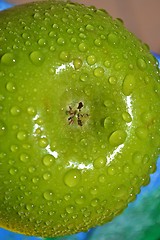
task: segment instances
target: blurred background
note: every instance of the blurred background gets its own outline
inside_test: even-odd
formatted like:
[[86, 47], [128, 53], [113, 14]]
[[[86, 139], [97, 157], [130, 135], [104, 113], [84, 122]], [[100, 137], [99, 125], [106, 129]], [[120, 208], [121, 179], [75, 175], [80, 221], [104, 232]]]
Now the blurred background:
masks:
[[[72, 240], [160, 240], [160, 157], [157, 163], [157, 171], [151, 175], [151, 180], [149, 185], [142, 188], [141, 192], [133, 203], [129, 204], [128, 208], [119, 216], [109, 223], [99, 227], [91, 229], [86, 233], [81, 233], [70, 236], [46, 239], [33, 237], [29, 237], [11, 232], [1, 228], [0, 231], [0, 240]], [[114, 17], [122, 18], [126, 27], [146, 43], [150, 46], [150, 48], [160, 63], [160, 0], [72, 0], [89, 5], [94, 5], [99, 8], [104, 8]], [[31, 2], [31, 0], [0, 0], [0, 10], [11, 7], [16, 4], [27, 2]]]
[[[126, 27], [132, 32], [136, 34], [141, 40], [149, 45], [151, 50], [155, 52], [160, 54], [160, 0], [73, 0], [71, 1], [82, 3], [88, 5], [94, 5], [99, 8], [103, 8], [107, 10], [113, 17], [117, 17], [123, 19], [124, 22]], [[30, 2], [34, 0], [7, 0], [8, 3], [20, 4], [21, 3]], [[1, 3], [5, 0], [0, 0]]]

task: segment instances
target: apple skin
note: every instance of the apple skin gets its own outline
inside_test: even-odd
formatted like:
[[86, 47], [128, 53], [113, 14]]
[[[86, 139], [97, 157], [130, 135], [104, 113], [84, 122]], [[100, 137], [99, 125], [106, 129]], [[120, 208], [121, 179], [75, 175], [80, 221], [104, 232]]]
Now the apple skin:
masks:
[[155, 59], [150, 53], [148, 47], [127, 30], [119, 19], [114, 20], [103, 10], [97, 10], [93, 7], [63, 2], [44, 1], [39, 3], [33, 3], [15, 7], [0, 13], [0, 27], [1, 31], [0, 44], [0, 154], [1, 175], [0, 216], [1, 227], [28, 235], [50, 237], [71, 234], [81, 231], [86, 231], [91, 227], [110, 221], [127, 207], [128, 203], [134, 200], [142, 187], [149, 183], [150, 176], [156, 169], [156, 161], [159, 153], [160, 139], [160, 99], [159, 72], [158, 65]]

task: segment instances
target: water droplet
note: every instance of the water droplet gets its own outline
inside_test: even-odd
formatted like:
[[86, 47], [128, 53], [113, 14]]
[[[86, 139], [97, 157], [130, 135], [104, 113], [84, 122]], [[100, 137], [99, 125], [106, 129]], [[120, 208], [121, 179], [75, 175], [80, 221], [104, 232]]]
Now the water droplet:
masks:
[[79, 195], [75, 200], [76, 204], [80, 205], [84, 203], [85, 199], [85, 196], [83, 195]]
[[9, 81], [6, 85], [6, 87], [7, 91], [12, 92], [14, 92], [16, 89], [15, 84], [13, 82]]
[[18, 150], [18, 146], [16, 145], [11, 145], [10, 149], [11, 149], [12, 152], [16, 152]]
[[82, 60], [80, 59], [75, 59], [73, 62], [75, 69], [77, 69], [81, 68], [82, 64]]
[[135, 82], [135, 77], [133, 76], [134, 75], [128, 74], [125, 78], [123, 82], [122, 90], [124, 94], [124, 95], [129, 96], [133, 91], [135, 86], [136, 80]]
[[92, 65], [96, 63], [96, 57], [93, 55], [91, 55], [87, 57], [87, 63], [90, 65]]
[[94, 30], [94, 26], [90, 24], [87, 24], [86, 26], [86, 30], [93, 31]]
[[57, 43], [60, 45], [64, 45], [65, 44], [65, 40], [64, 39], [60, 37], [60, 38], [57, 39]]
[[72, 187], [73, 187], [77, 186], [81, 179], [81, 172], [77, 169], [73, 169], [69, 170], [65, 175], [64, 178], [64, 182], [67, 186]]
[[81, 39], [85, 39], [86, 37], [87, 36], [83, 33], [80, 33], [79, 36]]
[[35, 185], [39, 180], [39, 178], [38, 177], [34, 177], [33, 179], [32, 177], [32, 181]]
[[145, 70], [146, 66], [147, 66], [145, 61], [144, 60], [140, 58], [140, 59], [137, 60], [137, 65], [140, 70]]
[[125, 131], [123, 130], [117, 130], [113, 132], [109, 138], [109, 143], [113, 146], [120, 146], [118, 145], [123, 144], [127, 136]]
[[33, 51], [30, 55], [30, 59], [33, 64], [37, 65], [41, 65], [44, 61], [44, 57], [40, 51]]
[[122, 198], [122, 197], [126, 196], [127, 192], [127, 190], [125, 186], [123, 185], [121, 185], [117, 188], [116, 189], [114, 192], [114, 196], [118, 198]]
[[3, 121], [0, 120], [0, 136], [4, 135], [6, 132], [6, 126]]
[[73, 213], [74, 209], [74, 206], [67, 206], [66, 208], [66, 212], [69, 214]]
[[60, 54], [60, 59], [63, 61], [68, 62], [69, 60], [70, 54], [68, 52], [64, 51], [63, 50]]
[[99, 176], [98, 179], [100, 183], [104, 183], [106, 179], [106, 176], [103, 174]]
[[52, 155], [48, 154], [45, 156], [44, 155], [43, 162], [45, 166], [50, 166], [54, 163], [55, 159]]
[[142, 160], [142, 157], [140, 153], [139, 152], [135, 152], [132, 156], [132, 160], [134, 164], [141, 164]]
[[38, 40], [38, 42], [39, 46], [45, 46], [46, 44], [46, 40], [42, 38]]
[[28, 169], [29, 173], [34, 173], [36, 169], [34, 166], [30, 166]]
[[67, 29], [67, 33], [69, 34], [73, 34], [74, 33], [73, 29], [69, 29], [71, 28]]
[[43, 197], [47, 200], [52, 200], [54, 195], [52, 191], [46, 191], [45, 193], [44, 191]]
[[123, 112], [122, 115], [123, 120], [128, 123], [132, 121], [131, 115], [127, 112]]
[[29, 37], [28, 33], [23, 33], [22, 36], [24, 39], [28, 39]]
[[96, 67], [98, 68], [94, 69], [94, 75], [97, 77], [102, 77], [104, 73], [104, 69], [101, 67]]
[[9, 172], [11, 175], [15, 175], [17, 172], [17, 168], [11, 168], [9, 171]]
[[11, 65], [15, 63], [16, 62], [15, 55], [14, 57], [13, 53], [5, 53], [1, 58], [1, 63], [5, 64], [6, 65]]
[[25, 140], [27, 136], [27, 133], [24, 131], [19, 131], [17, 134], [17, 139], [21, 141]]
[[87, 49], [87, 47], [85, 43], [80, 43], [78, 47], [81, 52], [85, 52]]
[[41, 19], [41, 14], [37, 12], [33, 15], [34, 19]]
[[104, 105], [108, 108], [113, 106], [115, 104], [114, 100], [110, 99], [108, 99], [104, 101]]
[[45, 180], [49, 180], [51, 177], [51, 173], [49, 172], [47, 172], [43, 174], [43, 179]]
[[15, 116], [19, 115], [21, 110], [20, 109], [18, 106], [14, 106], [10, 109], [10, 113], [14, 116]]
[[38, 143], [41, 148], [43, 148], [47, 147], [48, 143], [48, 140], [44, 137], [43, 137], [39, 139]]
[[109, 60], [106, 60], [104, 63], [105, 67], [110, 68], [111, 66], [111, 64]]
[[108, 80], [111, 85], [112, 85], [116, 84], [117, 80], [117, 78], [113, 76], [111, 76], [111, 78], [110, 76]]
[[136, 136], [137, 134], [138, 138], [143, 139], [147, 138], [148, 134], [148, 132], [147, 128], [143, 127], [138, 127], [137, 129], [136, 127], [135, 133], [136, 131]]
[[111, 166], [109, 166], [107, 170], [108, 174], [112, 176], [113, 175], [116, 173], [115, 167]]
[[109, 44], [113, 45], [117, 45], [119, 42], [119, 40], [116, 34], [112, 33], [111, 32], [108, 36], [108, 40]]
[[77, 41], [78, 40], [74, 37], [72, 38], [71, 39], [71, 43], [75, 44]]
[[27, 162], [29, 159], [29, 158], [28, 154], [24, 153], [23, 152], [20, 156], [20, 160], [23, 162]]
[[27, 110], [28, 114], [32, 116], [34, 116], [36, 113], [36, 111], [34, 107], [28, 107]]
[[104, 157], [101, 157], [97, 158], [94, 162], [94, 164], [93, 164], [96, 169], [103, 168], [106, 164], [106, 159]]
[[92, 195], [96, 195], [98, 192], [97, 188], [96, 187], [92, 187], [90, 190], [90, 192]]
[[91, 201], [91, 205], [92, 207], [96, 207], [99, 203], [99, 199], [96, 198]]
[[87, 73], [82, 73], [80, 76], [80, 80], [83, 82], [85, 82], [88, 78], [89, 77]]
[[98, 38], [97, 40], [96, 38], [94, 42], [95, 46], [99, 47], [103, 44], [102, 43], [101, 39]]

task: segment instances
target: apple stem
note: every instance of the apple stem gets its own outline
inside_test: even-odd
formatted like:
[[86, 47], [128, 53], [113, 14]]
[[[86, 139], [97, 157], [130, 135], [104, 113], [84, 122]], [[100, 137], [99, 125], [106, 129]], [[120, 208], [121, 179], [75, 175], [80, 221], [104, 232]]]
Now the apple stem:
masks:
[[75, 121], [77, 122], [78, 126], [81, 126], [82, 127], [84, 123], [83, 124], [83, 119], [84, 117], [88, 117], [89, 115], [90, 114], [85, 114], [81, 113], [81, 111], [84, 105], [82, 102], [79, 102], [78, 107], [74, 110], [70, 105], [69, 107], [69, 111], [68, 109], [67, 114], [71, 115], [68, 117], [69, 126], [70, 125], [74, 123], [75, 123]]

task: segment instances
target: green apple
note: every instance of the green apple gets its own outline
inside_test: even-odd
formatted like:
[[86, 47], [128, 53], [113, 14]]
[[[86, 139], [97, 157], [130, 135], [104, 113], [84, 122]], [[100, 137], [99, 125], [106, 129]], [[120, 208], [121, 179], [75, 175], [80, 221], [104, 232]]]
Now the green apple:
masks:
[[111, 18], [106, 11], [69, 2], [53, 1], [43, 1], [19, 6], [0, 13], [0, 154], [1, 179], [0, 210], [0, 221], [1, 227], [28, 235], [43, 236], [47, 237], [71, 234], [81, 231], [86, 231], [90, 228], [110, 221], [127, 207], [128, 203], [134, 200], [140, 191], [141, 187], [149, 183], [150, 176], [155, 170], [160, 144], [160, 92], [158, 64], [146, 45], [139, 40], [123, 26], [123, 21]]

